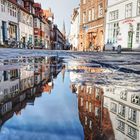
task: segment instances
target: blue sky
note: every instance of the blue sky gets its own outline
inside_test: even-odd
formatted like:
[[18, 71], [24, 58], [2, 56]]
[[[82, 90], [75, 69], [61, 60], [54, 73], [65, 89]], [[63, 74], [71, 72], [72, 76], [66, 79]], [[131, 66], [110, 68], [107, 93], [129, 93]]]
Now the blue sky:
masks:
[[41, 3], [43, 8], [46, 9], [48, 9], [50, 7], [54, 13], [55, 17], [55, 23], [58, 24], [60, 30], [62, 30], [63, 21], [64, 19], [65, 23], [67, 33], [67, 35], [70, 29], [70, 17], [72, 13], [73, 8], [77, 7], [79, 4], [79, 0], [35, 0], [35, 2], [37, 2]]

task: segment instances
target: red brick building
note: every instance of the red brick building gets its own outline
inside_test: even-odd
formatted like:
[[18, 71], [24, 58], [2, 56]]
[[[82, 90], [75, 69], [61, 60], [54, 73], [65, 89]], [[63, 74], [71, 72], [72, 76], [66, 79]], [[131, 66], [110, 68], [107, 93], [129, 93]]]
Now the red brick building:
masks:
[[102, 51], [104, 46], [104, 32], [105, 18], [106, 4], [106, 0], [81, 0], [80, 3], [80, 28], [79, 45], [79, 50], [84, 51], [89, 51], [98, 50]]

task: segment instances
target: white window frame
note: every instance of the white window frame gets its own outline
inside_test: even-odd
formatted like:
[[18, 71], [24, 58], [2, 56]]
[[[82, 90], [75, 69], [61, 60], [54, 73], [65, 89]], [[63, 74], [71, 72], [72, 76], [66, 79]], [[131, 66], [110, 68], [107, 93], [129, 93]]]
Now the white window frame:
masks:
[[125, 18], [129, 18], [132, 17], [132, 3], [129, 3], [125, 5]]

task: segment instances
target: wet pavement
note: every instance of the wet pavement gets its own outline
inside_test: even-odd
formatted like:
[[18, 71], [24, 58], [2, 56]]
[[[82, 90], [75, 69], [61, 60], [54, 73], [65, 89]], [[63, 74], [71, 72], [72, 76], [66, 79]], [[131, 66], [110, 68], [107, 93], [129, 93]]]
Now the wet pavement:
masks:
[[48, 140], [140, 140], [140, 61], [140, 57], [139, 53], [132, 54], [92, 53], [71, 52], [61, 51], [26, 50], [2, 49], [0, 51], [0, 128], [0, 140]]

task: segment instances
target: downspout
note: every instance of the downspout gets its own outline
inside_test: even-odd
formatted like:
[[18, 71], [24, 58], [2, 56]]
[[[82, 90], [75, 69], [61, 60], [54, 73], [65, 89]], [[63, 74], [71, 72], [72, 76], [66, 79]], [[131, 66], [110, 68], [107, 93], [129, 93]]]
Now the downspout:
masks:
[[104, 22], [104, 43], [103, 50], [104, 52], [105, 43], [106, 33], [106, 29], [107, 17], [106, 19], [107, 15], [107, 11], [108, 5], [108, 0], [105, 0], [105, 7], [104, 11], [105, 9], [104, 13], [105, 11]]

